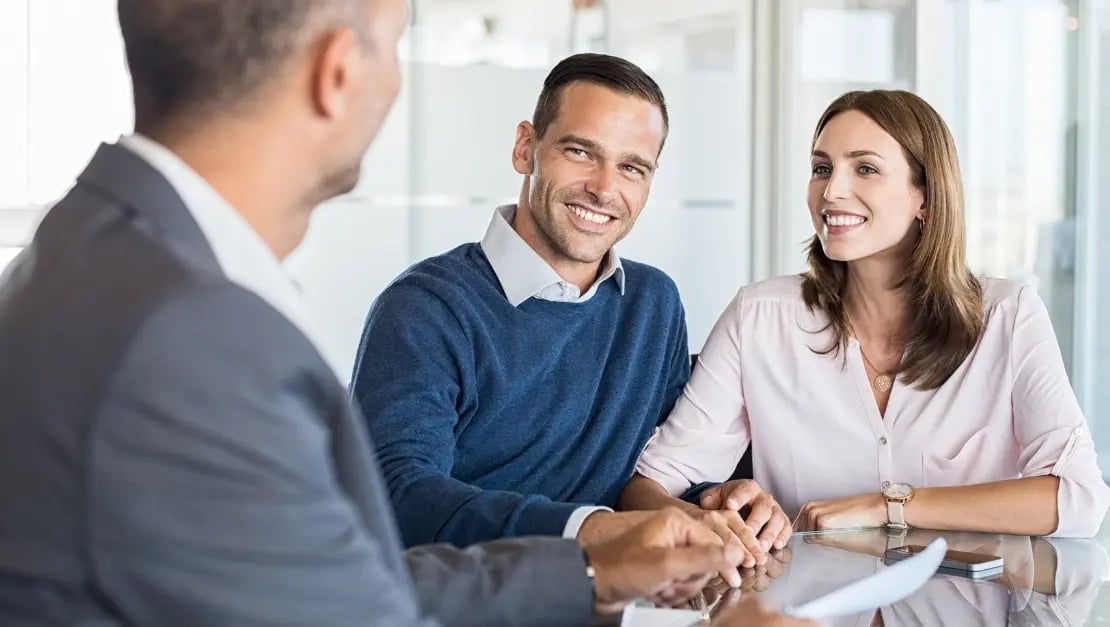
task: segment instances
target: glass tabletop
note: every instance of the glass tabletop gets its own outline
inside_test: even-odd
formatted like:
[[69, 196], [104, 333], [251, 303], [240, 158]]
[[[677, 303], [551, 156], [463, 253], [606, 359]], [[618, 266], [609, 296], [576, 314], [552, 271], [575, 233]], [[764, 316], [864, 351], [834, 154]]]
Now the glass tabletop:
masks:
[[776, 607], [797, 606], [875, 573], [891, 564], [883, 557], [888, 549], [904, 545], [926, 545], [938, 537], [945, 537], [951, 550], [1002, 556], [1005, 564], [1001, 573], [985, 579], [974, 579], [954, 574], [938, 574], [910, 597], [874, 612], [845, 616], [825, 621], [826, 627], [917, 626], [1087, 625], [1110, 624], [1110, 561], [1106, 547], [1110, 545], [1110, 525], [1106, 525], [1095, 539], [1056, 539], [974, 533], [913, 530], [898, 535], [881, 529], [796, 535], [785, 550], [777, 553], [767, 566], [744, 571], [742, 588], [735, 590], [715, 579], [696, 602], [705, 604], [712, 615], [748, 594], [757, 594]]

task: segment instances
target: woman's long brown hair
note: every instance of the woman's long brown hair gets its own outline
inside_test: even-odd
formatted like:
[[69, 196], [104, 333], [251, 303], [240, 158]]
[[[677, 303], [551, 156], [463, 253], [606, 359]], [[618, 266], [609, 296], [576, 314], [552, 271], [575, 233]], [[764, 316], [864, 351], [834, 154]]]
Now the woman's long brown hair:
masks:
[[[963, 189], [955, 143], [947, 126], [938, 113], [920, 97], [905, 91], [851, 91], [834, 100], [822, 115], [814, 133], [813, 146], [829, 121], [844, 111], [858, 111], [873, 120], [900, 144], [910, 167], [913, 185], [924, 191], [926, 219], [918, 242], [907, 262], [906, 272], [896, 285], [907, 297], [908, 325], [903, 335], [904, 349], [899, 375], [905, 383], [923, 390], [939, 388], [958, 369], [979, 340], [984, 324], [981, 285], [966, 267]], [[846, 352], [851, 331], [844, 300], [848, 274], [846, 263], [827, 258], [819, 238], [814, 236], [808, 246], [809, 271], [804, 275], [802, 289], [806, 306], [826, 312], [835, 339], [828, 348], [816, 352], [824, 354]]]

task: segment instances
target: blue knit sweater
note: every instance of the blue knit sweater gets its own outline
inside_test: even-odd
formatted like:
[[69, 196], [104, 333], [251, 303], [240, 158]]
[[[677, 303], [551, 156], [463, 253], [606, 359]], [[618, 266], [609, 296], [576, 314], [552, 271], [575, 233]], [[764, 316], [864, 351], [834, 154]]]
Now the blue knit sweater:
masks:
[[365, 414], [406, 545], [445, 541], [461, 546], [500, 537], [561, 534], [572, 511], [582, 504], [613, 506], [655, 426], [666, 417], [690, 376], [684, 313], [676, 287], [666, 274], [649, 266], [623, 260], [626, 293], [622, 296], [615, 280], [604, 281], [593, 298], [583, 303], [556, 303], [533, 298], [514, 308], [507, 300], [479, 244], [468, 244], [414, 265], [385, 290], [370, 309], [356, 361], [350, 392]]

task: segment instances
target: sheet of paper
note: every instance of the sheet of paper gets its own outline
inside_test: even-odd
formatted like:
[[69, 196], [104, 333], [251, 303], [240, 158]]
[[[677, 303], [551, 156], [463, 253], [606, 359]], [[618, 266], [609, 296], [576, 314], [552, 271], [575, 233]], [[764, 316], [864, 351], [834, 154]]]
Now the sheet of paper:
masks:
[[942, 561], [947, 550], [947, 542], [942, 538], [937, 538], [922, 553], [889, 566], [871, 576], [855, 582], [802, 605], [786, 609], [786, 613], [802, 618], [827, 619], [873, 610], [890, 605], [909, 596], [926, 583], [936, 572]]
[[[845, 586], [802, 605], [784, 609], [785, 613], [799, 617], [823, 620], [870, 611], [890, 605], [911, 595], [923, 586], [936, 572], [947, 550], [947, 542], [939, 537], [920, 554], [888, 566], [875, 574]], [[700, 613], [692, 610], [679, 610], [630, 605], [623, 613], [620, 627], [688, 627], [699, 625]]]
[[691, 610], [682, 610], [636, 606], [628, 606], [622, 616], [621, 627], [692, 627], [700, 624], [701, 613]]

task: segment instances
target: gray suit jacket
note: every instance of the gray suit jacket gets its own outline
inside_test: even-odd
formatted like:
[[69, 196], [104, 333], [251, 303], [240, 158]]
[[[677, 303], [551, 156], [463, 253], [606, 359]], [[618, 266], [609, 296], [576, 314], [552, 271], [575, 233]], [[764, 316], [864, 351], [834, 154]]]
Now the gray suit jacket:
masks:
[[47, 214], [32, 243], [0, 278], [0, 625], [294, 626], [581, 624], [589, 621], [592, 603], [581, 552], [572, 541], [550, 538], [492, 543], [463, 550], [437, 545], [402, 553], [390, 506], [364, 427], [332, 372], [302, 333], [262, 299], [228, 281], [183, 202], [159, 173], [124, 147], [102, 146], [69, 194]]

